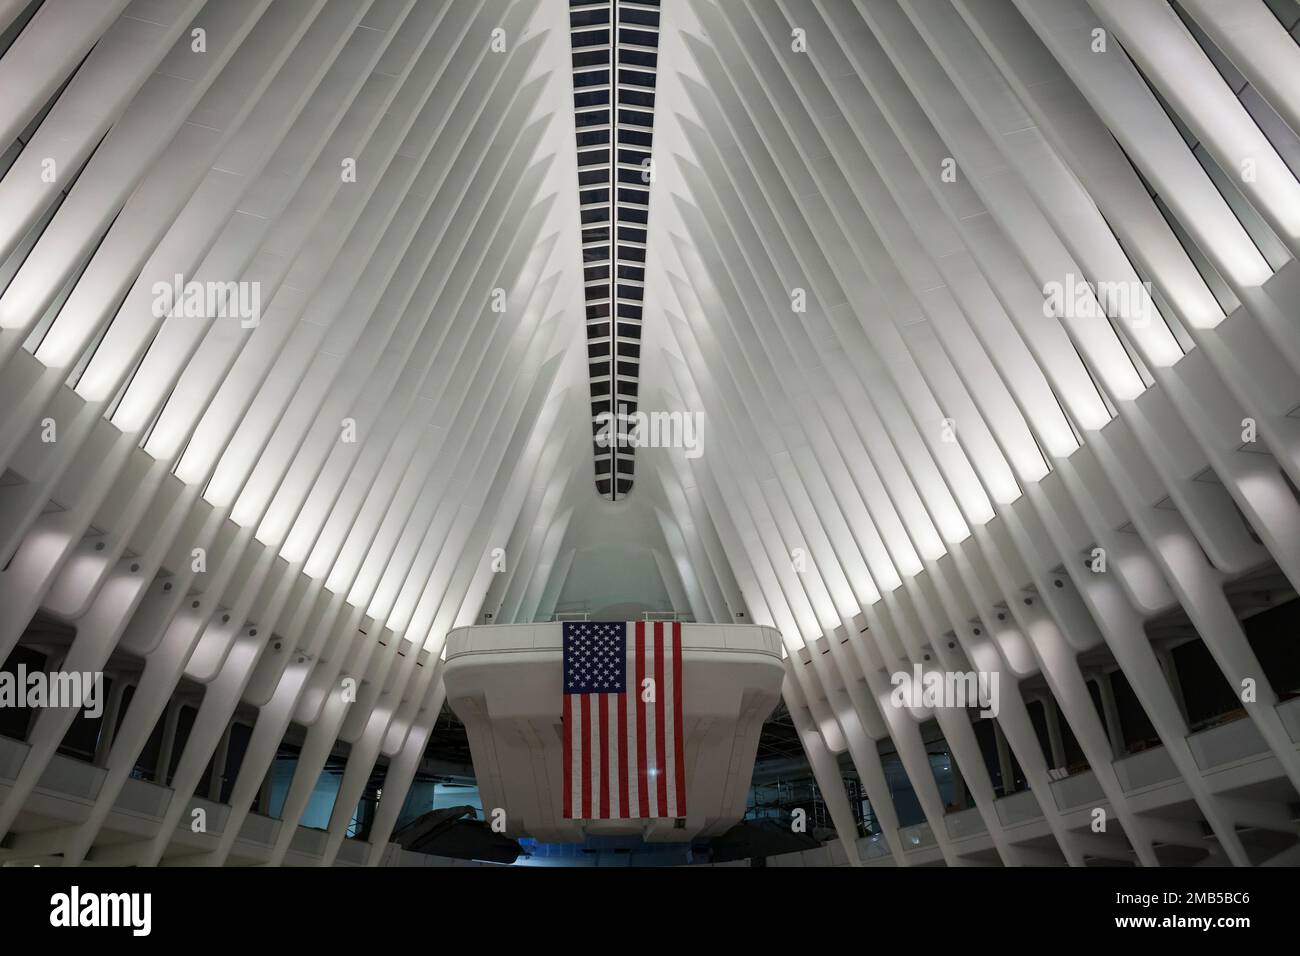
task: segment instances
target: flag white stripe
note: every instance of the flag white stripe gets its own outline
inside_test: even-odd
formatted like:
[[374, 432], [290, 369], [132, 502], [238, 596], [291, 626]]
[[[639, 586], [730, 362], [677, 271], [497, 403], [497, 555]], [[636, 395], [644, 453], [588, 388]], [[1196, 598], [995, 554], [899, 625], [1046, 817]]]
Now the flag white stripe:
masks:
[[606, 751], [607, 759], [604, 775], [609, 792], [609, 817], [616, 819], [620, 817], [618, 755], [619, 725], [617, 712], [618, 698], [616, 694], [607, 694], [606, 699], [606, 715], [608, 734]]
[[676, 780], [677, 771], [674, 728], [675, 716], [675, 689], [673, 666], [673, 634], [675, 629], [672, 624], [664, 624], [664, 676], [663, 703], [665, 718], [666, 766], [663, 771], [667, 776], [667, 807], [665, 813], [666, 817], [677, 817]]
[[643, 809], [646, 817], [657, 817], [661, 815], [658, 805], [657, 766], [656, 710], [661, 699], [662, 689], [655, 680], [655, 643], [652, 625], [646, 628], [645, 651], [645, 674], [652, 680], [653, 700], [646, 704], [646, 758], [649, 771], [648, 776], [648, 807]]
[[628, 625], [627, 653], [628, 663], [626, 705], [628, 732], [628, 769], [629, 819], [643, 816], [639, 803], [639, 782], [637, 707], [641, 691], [636, 682], [635, 653], [635, 625]]
[[582, 818], [582, 747], [581, 718], [584, 695], [574, 694], [571, 698], [571, 726], [569, 730], [572, 759], [570, 777], [571, 787], [570, 814], [573, 819]]
[[603, 742], [600, 735], [599, 712], [599, 700], [596, 694], [582, 695], [586, 698], [584, 704], [590, 715], [590, 727], [591, 741], [590, 745], [591, 761], [590, 771], [591, 795], [590, 818], [595, 819], [600, 817], [600, 775], [602, 763], [602, 750]]

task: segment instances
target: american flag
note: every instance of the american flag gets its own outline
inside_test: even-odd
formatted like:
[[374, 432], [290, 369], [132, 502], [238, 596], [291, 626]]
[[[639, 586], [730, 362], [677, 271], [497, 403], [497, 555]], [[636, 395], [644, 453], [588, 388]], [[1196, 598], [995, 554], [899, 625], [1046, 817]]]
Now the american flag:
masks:
[[677, 818], [686, 816], [682, 702], [682, 647], [680, 623], [636, 622], [630, 640], [628, 623], [567, 622], [563, 623], [564, 819], [599, 819]]

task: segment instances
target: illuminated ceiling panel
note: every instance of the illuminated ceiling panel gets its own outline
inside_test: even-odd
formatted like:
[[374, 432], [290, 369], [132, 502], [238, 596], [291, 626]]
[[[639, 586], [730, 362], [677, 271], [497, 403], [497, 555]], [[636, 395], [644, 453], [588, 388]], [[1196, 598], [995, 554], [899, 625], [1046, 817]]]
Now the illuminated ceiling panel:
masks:
[[[1300, 579], [1300, 44], [1295, 0], [676, 0], [659, 3], [486, 0], [0, 0], [0, 655], [47, 653], [136, 685], [123, 721], [74, 764], [75, 714], [47, 708], [0, 742], [0, 860], [145, 864], [201, 855], [206, 863], [379, 863], [443, 709], [443, 641], [454, 627], [605, 614], [775, 626], [785, 651], [784, 701], [849, 863], [1293, 863], [1300, 763], [1294, 646], [1271, 643], [1267, 615], [1293, 613]], [[891, 702], [892, 677], [917, 669], [999, 676], [998, 714]], [[258, 799], [280, 742], [295, 734], [304, 755], [275, 827]], [[600, 448], [597, 418], [622, 407], [668, 424], [649, 445]], [[185, 706], [201, 710], [169, 766], [146, 767], [154, 728], [176, 725]], [[305, 836], [308, 796], [331, 759], [343, 770], [332, 814]], [[229, 807], [219, 835], [178, 826], [191, 798]], [[840, 765], [851, 762], [878, 830], [861, 838]], [[1081, 807], [1104, 807], [1118, 825], [1104, 841], [1079, 821]], [[238, 734], [252, 742], [223, 775], [205, 771]], [[42, 788], [81, 773], [94, 783], [67, 801]], [[1244, 801], [1223, 796], [1247, 763], [1261, 774]], [[928, 756], [939, 745], [963, 778], [937, 783]], [[348, 829], [364, 800], [373, 811], [365, 840]]]
[[591, 386], [596, 485], [602, 495], [615, 501], [632, 491], [635, 448], [623, 441], [622, 420], [638, 412], [642, 329], [644, 306], [659, 24], [659, 0], [608, 0], [596, 3], [570, 0], [570, 17], [588, 355]]

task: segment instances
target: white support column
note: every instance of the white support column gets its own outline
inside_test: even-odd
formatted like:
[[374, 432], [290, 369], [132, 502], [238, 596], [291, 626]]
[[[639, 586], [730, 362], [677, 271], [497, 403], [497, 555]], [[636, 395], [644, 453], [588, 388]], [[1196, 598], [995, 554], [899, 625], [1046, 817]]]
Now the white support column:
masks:
[[1008, 796], [1017, 791], [1010, 751], [1007, 745], [1007, 741], [999, 723], [994, 720], [993, 724], [999, 769], [1002, 781], [1003, 797]]
[[122, 703], [128, 684], [126, 678], [120, 675], [112, 678], [112, 686], [105, 706], [99, 736], [95, 746], [94, 764], [101, 767], [105, 765], [115, 737]]
[[1097, 685], [1102, 705], [1102, 710], [1108, 736], [1111, 743], [1113, 756], [1117, 759], [1125, 754], [1126, 746], [1116, 698], [1111, 680], [1111, 671], [1098, 671], [1092, 676]]
[[179, 701], [171, 700], [164, 711], [163, 726], [154, 779], [159, 785], [168, 786], [170, 778], [170, 769], [175, 745], [180, 713], [182, 705]]
[[233, 723], [227, 726], [213, 755], [213, 768], [207, 792], [205, 795], [208, 800], [219, 803], [225, 780], [225, 772]]

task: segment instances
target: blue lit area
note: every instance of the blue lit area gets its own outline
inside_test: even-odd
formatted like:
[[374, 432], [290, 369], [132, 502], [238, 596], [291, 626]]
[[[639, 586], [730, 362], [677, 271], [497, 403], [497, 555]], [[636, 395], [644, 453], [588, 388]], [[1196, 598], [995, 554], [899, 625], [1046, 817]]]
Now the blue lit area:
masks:
[[695, 848], [688, 844], [650, 844], [636, 838], [592, 837], [579, 844], [544, 844], [528, 838], [519, 840], [523, 853], [514, 865], [532, 867], [577, 866], [675, 866], [710, 861], [707, 847]]

